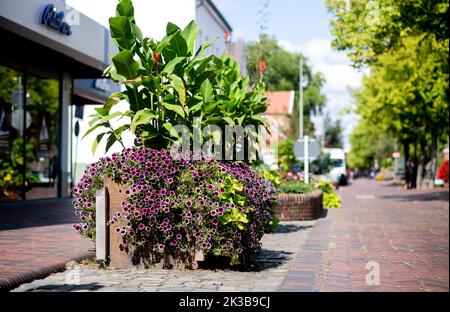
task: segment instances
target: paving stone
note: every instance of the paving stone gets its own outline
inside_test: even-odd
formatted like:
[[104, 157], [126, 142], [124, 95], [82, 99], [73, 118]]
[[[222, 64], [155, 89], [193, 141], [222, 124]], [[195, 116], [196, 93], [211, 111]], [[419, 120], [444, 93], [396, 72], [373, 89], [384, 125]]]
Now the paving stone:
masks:
[[[303, 249], [298, 253], [295, 262], [279, 290], [286, 291], [425, 291], [432, 288], [432, 291], [449, 291], [448, 275], [449, 249], [449, 197], [448, 189], [430, 190], [405, 190], [394, 186], [389, 182], [379, 182], [364, 180], [356, 180], [348, 187], [342, 188], [338, 191], [342, 198], [343, 207], [339, 209], [330, 209], [326, 218], [319, 220], [311, 231]], [[379, 264], [380, 286], [368, 286], [364, 278], [369, 272], [365, 265], [370, 261], [375, 261]], [[371, 194], [371, 200], [361, 200], [360, 194]], [[428, 281], [431, 287], [426, 287]], [[310, 275], [313, 271], [315, 276]]]

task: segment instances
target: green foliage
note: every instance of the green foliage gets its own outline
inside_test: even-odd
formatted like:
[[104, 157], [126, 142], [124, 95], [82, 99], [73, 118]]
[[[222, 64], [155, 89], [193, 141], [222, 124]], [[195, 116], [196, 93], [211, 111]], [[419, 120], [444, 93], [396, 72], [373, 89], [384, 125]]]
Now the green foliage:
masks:
[[[14, 196], [16, 191], [23, 186], [27, 188], [31, 187], [31, 183], [36, 183], [40, 182], [39, 178], [32, 174], [32, 173], [26, 166], [25, 178], [25, 182], [24, 184], [23, 169], [24, 165], [23, 152], [23, 138], [17, 138], [12, 143], [9, 159], [2, 158], [0, 165], [0, 188], [6, 196]], [[26, 151], [26, 162], [29, 162], [35, 159], [34, 149], [35, 145], [31, 142], [27, 142], [25, 147]], [[12, 191], [12, 194], [8, 193]]]
[[297, 194], [303, 194], [308, 193], [314, 190], [315, 189], [313, 185], [311, 184], [307, 184], [302, 182], [296, 181], [283, 181], [280, 186], [279, 189], [281, 193], [290, 194], [290, 193]]
[[[139, 138], [145, 146], [159, 149], [169, 147], [177, 138], [179, 134], [174, 130], [174, 125], [186, 125], [193, 132], [194, 118], [200, 120], [199, 129], [212, 123], [222, 127], [229, 124], [236, 125], [266, 125], [266, 121], [258, 115], [266, 111], [265, 84], [260, 80], [250, 88], [248, 78], [242, 77], [237, 61], [227, 56], [219, 58], [213, 55], [203, 55], [204, 50], [214, 42], [206, 42], [195, 51], [194, 46], [198, 31], [198, 26], [193, 20], [184, 30], [171, 23], [167, 25], [165, 37], [160, 41], [142, 37], [133, 15], [134, 10], [130, 0], [120, 0], [114, 17], [110, 18], [111, 35], [120, 52], [112, 58], [112, 65], [105, 70], [105, 76], [126, 87], [124, 91], [111, 96], [102, 109], [98, 109], [96, 114], [92, 116], [90, 133], [96, 129], [107, 128], [103, 135], [99, 135], [94, 143], [93, 152], [102, 139], [107, 137], [107, 150], [116, 142], [122, 143], [122, 133], [129, 130]], [[130, 110], [111, 114], [111, 109], [122, 99], [130, 103]], [[130, 121], [118, 129], [114, 129], [111, 121], [118, 118], [125, 118]]]
[[[326, 98], [322, 91], [325, 80], [322, 74], [318, 72], [313, 72], [312, 68], [307, 59], [301, 53], [292, 53], [287, 51], [280, 46], [275, 38], [265, 35], [261, 35], [259, 42], [250, 42], [247, 49], [247, 68], [252, 82], [254, 83], [260, 80], [259, 63], [260, 60], [264, 60], [267, 64], [264, 76], [268, 90], [274, 91], [289, 90], [298, 90], [299, 86], [299, 67], [300, 59], [304, 58], [304, 76], [308, 83], [304, 89], [304, 116], [305, 133], [310, 135], [314, 134], [314, 127], [310, 120], [309, 116], [317, 111], [321, 111], [326, 106]], [[295, 104], [291, 118], [291, 136], [297, 136], [298, 130], [298, 123], [299, 110], [298, 103], [298, 92], [296, 92]]]
[[294, 150], [294, 140], [292, 139], [288, 139], [284, 141], [283, 141], [279, 144], [278, 153], [278, 163], [281, 173], [283, 174], [291, 170], [296, 161], [295, 159]]
[[350, 141], [352, 148], [348, 155], [347, 161], [349, 166], [353, 168], [365, 169], [369, 169], [373, 168], [375, 161], [381, 162], [385, 159], [390, 158], [394, 149], [394, 141], [391, 136], [382, 131], [381, 127], [374, 125], [369, 121], [364, 118], [361, 118], [350, 136]]
[[338, 0], [326, 0], [326, 6], [334, 17], [331, 23], [332, 33], [335, 37], [333, 45], [337, 50], [347, 51], [355, 66], [361, 66], [377, 62], [379, 56], [387, 52], [392, 51], [402, 46], [402, 42], [406, 37], [424, 34], [437, 42], [440, 47], [448, 52], [449, 34], [447, 21], [449, 4], [448, 0], [374, 0], [370, 1], [364, 0], [354, 0], [350, 1]]
[[340, 208], [341, 206], [341, 200], [339, 196], [334, 192], [326, 193], [324, 191], [323, 196], [323, 206], [327, 208]]
[[[361, 126], [355, 130], [355, 135], [352, 140], [360, 150], [365, 148], [369, 150], [376, 146], [375, 141], [380, 139], [380, 135], [384, 134], [397, 140], [408, 148], [410, 144], [415, 142], [420, 145], [423, 153], [430, 149], [426, 148], [435, 140], [439, 140], [443, 144], [447, 143], [449, 118], [448, 111], [448, 53], [440, 53], [436, 42], [430, 38], [418, 37], [411, 37], [404, 40], [404, 46], [398, 50], [381, 55], [378, 63], [373, 65], [370, 75], [363, 78], [363, 88], [355, 92], [356, 112], [362, 116]], [[367, 138], [366, 142], [355, 142], [359, 137]]]
[[325, 133], [324, 131], [325, 141], [325, 147], [332, 148], [332, 147], [337, 148], [342, 148], [343, 146], [343, 131], [340, 118], [334, 121], [332, 120], [330, 115], [328, 113], [325, 117], [324, 121]]
[[327, 208], [340, 208], [341, 206], [341, 200], [339, 196], [335, 193], [335, 189], [333, 185], [330, 182], [326, 181], [319, 181], [317, 187], [317, 188], [323, 192], [323, 206]]
[[[355, 67], [371, 66], [370, 75], [364, 77], [362, 89], [355, 92], [356, 112], [363, 117], [352, 138], [352, 148], [356, 150], [349, 157], [352, 163], [365, 168], [376, 158], [388, 151], [373, 143], [389, 137], [403, 145], [405, 159], [411, 158], [410, 148], [414, 148], [414, 160], [416, 166], [419, 158], [423, 164], [429, 160], [436, 159], [437, 146], [448, 143], [448, 78], [449, 74], [448, 59], [449, 46], [448, 19], [449, 0], [406, 0], [402, 1], [390, 0], [376, 0], [372, 1], [360, 0], [347, 1], [339, 0], [327, 0], [327, 7], [334, 16], [332, 27], [335, 38], [333, 45], [337, 50], [347, 51]], [[372, 129], [374, 133], [364, 127]]]
[[241, 231], [245, 229], [245, 224], [249, 222], [249, 221], [246, 215], [238, 210], [237, 208], [232, 208], [228, 210], [218, 219], [224, 224], [232, 223]]

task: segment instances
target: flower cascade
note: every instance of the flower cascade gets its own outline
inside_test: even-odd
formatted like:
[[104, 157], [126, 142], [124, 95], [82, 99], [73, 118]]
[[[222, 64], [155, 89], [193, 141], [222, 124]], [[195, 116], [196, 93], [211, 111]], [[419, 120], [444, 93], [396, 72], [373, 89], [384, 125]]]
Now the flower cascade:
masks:
[[174, 160], [168, 150], [152, 150], [145, 147], [132, 147], [100, 160], [89, 167], [78, 184], [73, 190], [75, 212], [82, 222], [73, 226], [81, 235], [95, 240], [95, 192], [103, 186], [103, 180], [106, 175], [124, 187], [126, 200], [121, 203], [122, 212], [118, 213], [108, 222], [112, 230], [122, 236], [124, 246], [131, 249], [142, 247], [147, 248], [154, 252], [170, 251], [176, 253], [200, 250], [206, 255], [225, 256], [231, 258], [231, 264], [245, 263], [253, 255], [260, 250], [262, 237], [273, 222], [273, 199], [275, 188], [255, 170], [241, 162], [220, 162], [209, 158]]

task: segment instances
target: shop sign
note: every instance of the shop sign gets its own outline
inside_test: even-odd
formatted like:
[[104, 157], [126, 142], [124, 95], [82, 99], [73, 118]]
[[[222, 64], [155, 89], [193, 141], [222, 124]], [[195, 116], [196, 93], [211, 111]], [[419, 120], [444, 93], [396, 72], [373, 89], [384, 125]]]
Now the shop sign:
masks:
[[44, 9], [41, 16], [41, 23], [64, 34], [68, 36], [72, 34], [71, 26], [65, 22], [63, 21], [64, 17], [64, 12], [62, 11], [57, 11], [53, 4], [47, 4]]

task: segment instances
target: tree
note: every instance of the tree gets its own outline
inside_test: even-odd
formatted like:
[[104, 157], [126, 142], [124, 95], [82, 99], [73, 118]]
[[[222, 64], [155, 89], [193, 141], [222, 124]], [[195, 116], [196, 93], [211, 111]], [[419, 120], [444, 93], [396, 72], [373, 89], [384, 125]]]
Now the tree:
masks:
[[330, 147], [341, 148], [343, 147], [343, 133], [340, 119], [333, 121], [330, 115], [328, 113], [325, 117], [324, 122], [324, 126], [325, 130], [324, 134], [325, 138], [325, 147], [330, 148]]
[[373, 169], [375, 162], [380, 163], [384, 160], [390, 158], [392, 154], [394, 146], [394, 140], [387, 134], [378, 127], [370, 122], [371, 121], [363, 118], [360, 120], [350, 136], [351, 151], [348, 155], [348, 163], [350, 167], [359, 169], [368, 170]]
[[402, 45], [403, 39], [411, 35], [416, 36], [425, 35], [435, 40], [442, 50], [448, 50], [449, 44], [449, 33], [447, 21], [449, 16], [449, 4], [448, 0], [357, 0], [326, 0], [326, 6], [334, 18], [331, 22], [332, 34], [336, 37], [332, 44], [337, 50], [346, 51], [356, 67], [373, 64], [379, 56]]
[[[412, 159], [418, 169], [417, 182], [421, 180], [423, 167], [428, 160], [432, 160], [432, 177], [434, 175], [437, 152], [439, 142], [445, 144], [448, 139], [448, 76], [444, 73], [449, 70], [446, 58], [448, 54], [435, 48], [438, 44], [434, 38], [422, 36], [416, 37], [410, 37], [403, 39], [401, 48], [380, 55], [377, 62], [372, 65], [370, 75], [363, 78], [363, 88], [355, 93], [356, 112], [379, 129], [397, 139], [404, 147], [405, 160]], [[415, 152], [411, 155], [411, 148]]]
[[[322, 111], [326, 104], [326, 99], [322, 91], [325, 80], [323, 76], [320, 72], [314, 72], [306, 59], [302, 54], [289, 52], [280, 47], [276, 38], [261, 34], [259, 42], [249, 42], [247, 52], [247, 67], [252, 84], [260, 79], [259, 61], [263, 60], [266, 64], [266, 68], [264, 72], [264, 79], [267, 85], [268, 90], [272, 91], [293, 90], [298, 90], [299, 86], [299, 67], [300, 59], [304, 58], [304, 76], [308, 83], [304, 90], [304, 116], [305, 134], [313, 135], [314, 131], [314, 127], [309, 118], [309, 116], [317, 111]], [[291, 120], [292, 132], [294, 135], [298, 133], [299, 124], [298, 119], [299, 117], [298, 92], [296, 92], [295, 103]]]

